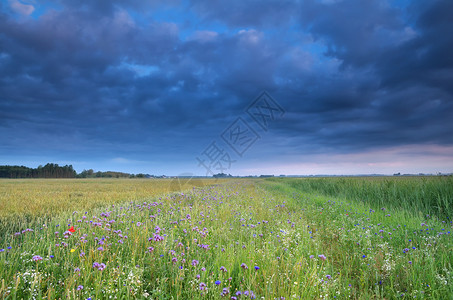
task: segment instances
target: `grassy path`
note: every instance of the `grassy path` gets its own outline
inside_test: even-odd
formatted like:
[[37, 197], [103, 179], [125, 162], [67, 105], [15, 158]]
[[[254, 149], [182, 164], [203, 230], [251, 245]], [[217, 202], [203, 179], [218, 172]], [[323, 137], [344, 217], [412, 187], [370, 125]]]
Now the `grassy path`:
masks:
[[400, 297], [407, 298], [447, 299], [453, 297], [452, 283], [453, 279], [453, 243], [451, 234], [452, 223], [404, 210], [388, 209], [384, 206], [379, 209], [372, 209], [368, 205], [358, 201], [348, 201], [328, 196], [304, 193], [292, 182], [283, 181], [268, 181], [261, 185], [278, 197], [292, 197], [287, 201], [303, 211], [303, 217], [309, 224], [307, 228], [327, 257], [325, 268], [330, 268], [337, 281], [337, 286], [334, 290], [345, 290], [352, 298], [363, 299], [383, 298], [387, 299]]

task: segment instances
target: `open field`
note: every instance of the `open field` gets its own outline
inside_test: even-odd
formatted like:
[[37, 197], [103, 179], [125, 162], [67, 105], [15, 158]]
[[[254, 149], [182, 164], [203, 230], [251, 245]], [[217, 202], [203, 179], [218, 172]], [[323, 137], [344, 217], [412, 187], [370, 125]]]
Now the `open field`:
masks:
[[[6, 234], [0, 244], [0, 297], [8, 299], [48, 298], [89, 299], [128, 298], [171, 299], [382, 299], [451, 299], [453, 295], [453, 254], [452, 223], [448, 208], [452, 206], [451, 178], [428, 178], [425, 188], [420, 187], [420, 178], [350, 179], [298, 179], [234, 180], [211, 186], [192, 188], [163, 196], [152, 192], [160, 189], [148, 187], [149, 195], [144, 188], [128, 197], [101, 196], [102, 192], [111, 193], [114, 186], [127, 195], [135, 181], [41, 181], [40, 186], [45, 190], [57, 190], [60, 185], [81, 184], [71, 189], [75, 194], [95, 183], [101, 189], [91, 189], [98, 200], [91, 206], [90, 200], [72, 203], [69, 210], [55, 208], [47, 222], [36, 223], [39, 219], [23, 220], [21, 229], [14, 233], [5, 223]], [[405, 194], [409, 200], [422, 191], [447, 201], [446, 208], [432, 208], [428, 205], [402, 200]], [[46, 204], [59, 196], [38, 196]], [[1, 191], [8, 190], [3, 186], [16, 181], [0, 181]], [[4, 204], [6, 197], [14, 197], [15, 191], [0, 197]], [[116, 183], [103, 189], [101, 183]], [[29, 181], [17, 181], [18, 185], [28, 185]]]
[[0, 234], [4, 233], [6, 229], [16, 230], [24, 226], [23, 222], [31, 222], [39, 218], [45, 219], [63, 212], [70, 212], [87, 210], [112, 204], [149, 198], [173, 192], [211, 184], [224, 182], [224, 180], [204, 179], [18, 179], [14, 180], [8, 179], [0, 179]]

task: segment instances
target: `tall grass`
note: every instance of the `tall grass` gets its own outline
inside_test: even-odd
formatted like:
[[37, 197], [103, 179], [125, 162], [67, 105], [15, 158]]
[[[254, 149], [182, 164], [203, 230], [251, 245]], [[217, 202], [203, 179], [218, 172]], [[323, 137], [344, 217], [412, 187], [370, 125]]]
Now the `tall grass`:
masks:
[[434, 176], [430, 177], [363, 177], [359, 178], [355, 177], [329, 178], [290, 178], [282, 179], [276, 178], [268, 179], [271, 181], [282, 181], [299, 191], [324, 194], [330, 196], [361, 201], [375, 208], [390, 207], [398, 209], [403, 209], [409, 212], [417, 214], [428, 214], [444, 219], [448, 218], [453, 219], [453, 176]]

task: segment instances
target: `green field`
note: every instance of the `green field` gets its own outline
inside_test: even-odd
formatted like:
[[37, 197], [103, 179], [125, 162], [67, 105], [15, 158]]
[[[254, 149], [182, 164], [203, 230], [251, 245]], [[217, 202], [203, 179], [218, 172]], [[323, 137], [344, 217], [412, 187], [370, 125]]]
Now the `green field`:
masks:
[[227, 181], [200, 181], [176, 182], [169, 180], [0, 180], [0, 229], [2, 234], [0, 244], [0, 298], [9, 299], [238, 299], [453, 299], [453, 243], [452, 234], [453, 179], [449, 177], [388, 178], [274, 178], [263, 180], [238, 179]]

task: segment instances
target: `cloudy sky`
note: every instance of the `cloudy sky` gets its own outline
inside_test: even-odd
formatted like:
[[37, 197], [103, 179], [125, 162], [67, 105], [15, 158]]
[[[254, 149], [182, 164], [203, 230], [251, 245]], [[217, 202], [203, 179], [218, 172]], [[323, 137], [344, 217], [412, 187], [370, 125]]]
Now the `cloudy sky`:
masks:
[[404, 0], [253, 0], [225, 1], [173, 0], [169, 1], [119, 0], [5, 0], [0, 3], [0, 164], [35, 166], [49, 162], [73, 165], [78, 172], [88, 169], [175, 175], [186, 173], [204, 175], [221, 171], [235, 175], [264, 174], [372, 174], [453, 172], [453, 0], [414, 1]]

